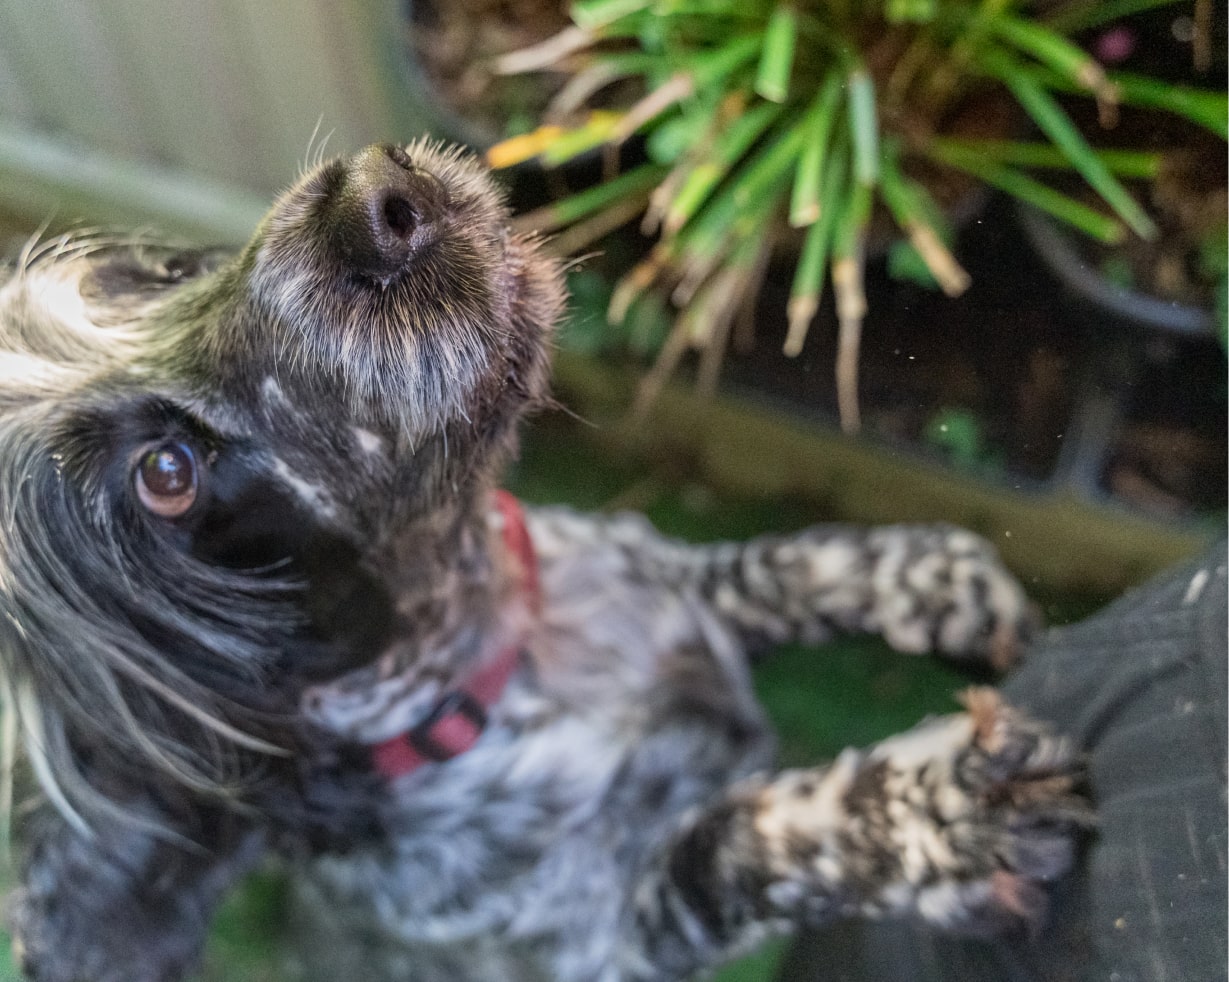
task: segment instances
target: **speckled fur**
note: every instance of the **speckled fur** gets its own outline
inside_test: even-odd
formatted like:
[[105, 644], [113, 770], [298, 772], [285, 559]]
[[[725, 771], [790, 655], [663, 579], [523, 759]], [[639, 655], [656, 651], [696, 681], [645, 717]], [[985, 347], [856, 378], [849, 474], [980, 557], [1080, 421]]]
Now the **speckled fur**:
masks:
[[[272, 853], [292, 867], [303, 939], [318, 978], [666, 980], [702, 972], [769, 935], [842, 915], [915, 916], [948, 930], [1011, 930], [1037, 922], [1045, 883], [1065, 871], [1085, 808], [1071, 792], [1077, 768], [1065, 743], [979, 689], [960, 713], [813, 770], [772, 775], [772, 739], [748, 682], [748, 656], [790, 639], [818, 643], [841, 631], [879, 631], [897, 648], [1005, 663], [1030, 622], [1025, 598], [983, 541], [956, 528], [822, 528], [740, 544], [690, 546], [662, 538], [640, 518], [533, 508], [527, 522], [541, 562], [541, 612], [532, 608], [489, 502], [523, 413], [545, 402], [549, 336], [564, 304], [560, 273], [531, 240], [509, 234], [505, 209], [484, 171], [464, 155], [421, 142], [399, 151], [440, 185], [439, 219], [402, 273], [371, 279], [355, 274], [334, 236], [336, 203], [353, 161], [316, 167], [278, 200], [247, 248], [233, 257], [150, 241], [81, 235], [30, 246], [0, 285], [0, 668], [39, 791], [20, 827], [25, 859], [10, 914], [21, 964], [39, 982], [171, 982], [193, 970], [213, 910], [236, 880]], [[366, 746], [402, 731], [511, 638], [526, 652], [477, 745], [457, 758], [388, 780], [373, 770]], [[163, 519], [141, 507], [132, 476], [144, 449], [163, 440], [190, 449], [200, 471], [199, 497], [183, 516]]]

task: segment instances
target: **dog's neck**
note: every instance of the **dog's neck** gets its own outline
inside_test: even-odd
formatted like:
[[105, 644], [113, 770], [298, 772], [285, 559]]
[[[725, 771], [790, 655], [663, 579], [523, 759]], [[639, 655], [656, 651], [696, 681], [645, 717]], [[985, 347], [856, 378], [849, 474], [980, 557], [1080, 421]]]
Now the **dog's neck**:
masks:
[[498, 599], [500, 589], [493, 556], [498, 544], [492, 540], [487, 519], [486, 491], [434, 509], [412, 523], [388, 543], [376, 563], [393, 593], [399, 634], [407, 640], [454, 637], [461, 626], [487, 621]]
[[362, 742], [375, 742], [408, 728], [429, 710], [441, 693], [454, 686], [525, 630], [533, 604], [525, 589], [523, 565], [503, 541], [502, 519], [492, 493], [484, 488], [471, 495], [463, 495], [406, 526], [370, 559], [394, 599], [394, 626], [391, 640], [371, 663], [332, 682], [310, 688], [302, 703], [309, 717], [332, 732]]
[[[523, 509], [511, 494], [499, 490], [491, 496], [491, 517], [498, 528], [505, 582], [515, 581], [518, 588], [514, 596], [505, 601], [500, 645], [492, 656], [489, 650], [481, 663], [468, 677], [454, 682], [436, 702], [425, 718], [402, 733], [376, 744], [372, 749], [372, 762], [379, 775], [390, 781], [413, 772], [426, 763], [447, 761], [468, 751], [482, 735], [493, 707], [502, 699], [509, 681], [529, 657], [526, 646], [542, 605], [536, 553], [526, 525]], [[517, 614], [528, 614], [532, 622], [519, 624]]]

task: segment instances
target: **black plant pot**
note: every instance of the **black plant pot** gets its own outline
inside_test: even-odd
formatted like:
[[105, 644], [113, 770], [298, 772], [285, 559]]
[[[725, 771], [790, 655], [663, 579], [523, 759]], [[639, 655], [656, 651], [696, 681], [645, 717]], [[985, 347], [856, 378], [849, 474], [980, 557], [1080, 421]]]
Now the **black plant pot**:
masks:
[[1134, 326], [1193, 336], [1211, 335], [1214, 317], [1210, 311], [1196, 305], [1163, 299], [1113, 283], [1091, 264], [1079, 250], [1074, 235], [1045, 214], [1031, 207], [1018, 205], [1017, 219], [1029, 243], [1047, 269], [1071, 294], [1113, 318], [1119, 318]]
[[1226, 491], [1223, 463], [1226, 443], [1225, 358], [1214, 336], [1214, 314], [1202, 306], [1157, 297], [1118, 285], [1102, 274], [1081, 249], [1075, 234], [1031, 207], [1018, 205], [1015, 213], [1025, 241], [1074, 307], [1072, 312], [1091, 327], [1088, 369], [1055, 477], [1056, 482], [1094, 498], [1107, 496], [1162, 518], [1188, 518], [1223, 510]]

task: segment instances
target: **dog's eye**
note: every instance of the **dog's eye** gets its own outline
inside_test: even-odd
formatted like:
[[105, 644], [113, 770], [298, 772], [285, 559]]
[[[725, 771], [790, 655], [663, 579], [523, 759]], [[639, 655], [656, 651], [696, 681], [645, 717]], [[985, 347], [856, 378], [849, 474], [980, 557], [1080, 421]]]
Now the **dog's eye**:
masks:
[[176, 518], [187, 512], [197, 498], [198, 479], [196, 458], [191, 449], [182, 443], [169, 442], [153, 446], [143, 451], [139, 457], [134, 478], [138, 498], [149, 511], [162, 518]]

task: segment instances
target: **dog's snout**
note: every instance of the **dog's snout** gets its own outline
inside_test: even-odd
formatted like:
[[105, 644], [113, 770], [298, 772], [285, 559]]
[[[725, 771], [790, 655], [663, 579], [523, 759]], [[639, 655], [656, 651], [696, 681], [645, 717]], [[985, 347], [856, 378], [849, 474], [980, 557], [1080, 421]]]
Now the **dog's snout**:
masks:
[[330, 204], [332, 238], [343, 259], [359, 274], [384, 282], [405, 269], [410, 260], [438, 238], [449, 205], [447, 189], [436, 177], [414, 164], [401, 148], [391, 145], [375, 145], [356, 154], [346, 165], [344, 177]]

